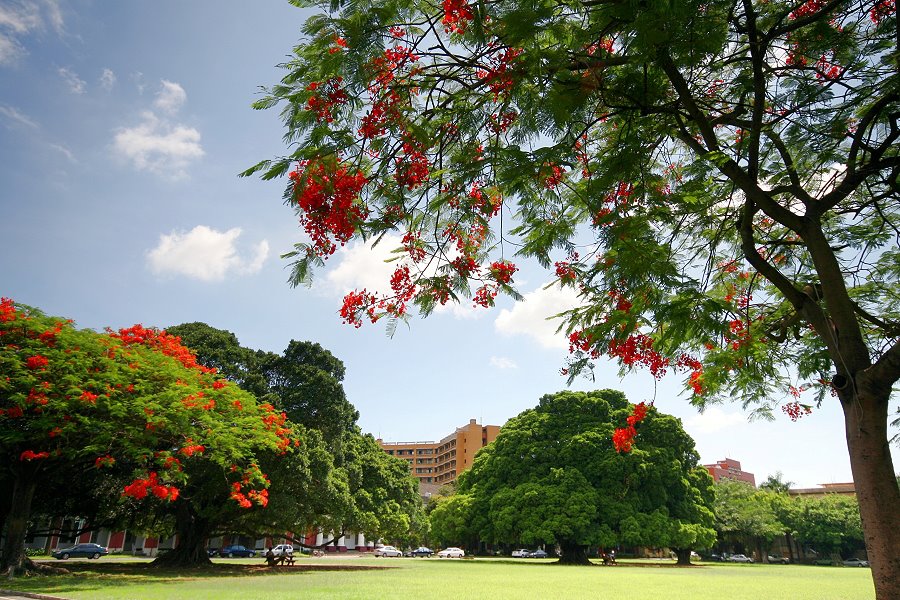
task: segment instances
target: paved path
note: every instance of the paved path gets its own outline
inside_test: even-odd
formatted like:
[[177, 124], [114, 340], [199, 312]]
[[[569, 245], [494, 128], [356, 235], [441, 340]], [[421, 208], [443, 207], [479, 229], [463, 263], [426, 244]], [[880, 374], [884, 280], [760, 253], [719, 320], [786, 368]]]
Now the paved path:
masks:
[[67, 599], [56, 596], [49, 596], [49, 595], [0, 589], [0, 600], [21, 600], [24, 598], [43, 600], [65, 600]]

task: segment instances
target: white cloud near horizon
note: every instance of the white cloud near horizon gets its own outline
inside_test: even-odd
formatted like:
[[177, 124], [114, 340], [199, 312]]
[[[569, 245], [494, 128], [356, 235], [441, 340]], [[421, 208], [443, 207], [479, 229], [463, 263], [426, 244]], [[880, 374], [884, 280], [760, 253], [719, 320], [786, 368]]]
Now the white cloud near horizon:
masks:
[[490, 367], [491, 366], [501, 370], [513, 369], [517, 369], [518, 365], [511, 359], [504, 357], [491, 356], [489, 360]]
[[254, 246], [250, 257], [239, 256], [236, 242], [243, 230], [237, 227], [222, 232], [203, 225], [198, 225], [188, 232], [180, 231], [160, 235], [159, 244], [147, 253], [148, 266], [156, 275], [178, 275], [206, 282], [216, 282], [224, 280], [228, 275], [247, 275], [259, 272], [269, 254], [269, 245], [267, 240], [263, 240]]
[[87, 85], [87, 83], [82, 79], [72, 70], [64, 67], [58, 68], [58, 73], [66, 84], [72, 93], [80, 95], [85, 93]]
[[689, 418], [684, 421], [685, 429], [690, 433], [700, 433], [707, 434], [717, 432], [733, 426], [747, 423], [747, 416], [738, 412], [726, 412], [720, 408], [714, 406], [708, 408], [702, 413], [696, 415]]
[[548, 319], [554, 315], [579, 305], [576, 292], [570, 288], [563, 288], [558, 285], [544, 285], [524, 295], [524, 300], [517, 302], [512, 309], [502, 309], [495, 321], [495, 330], [506, 335], [523, 335], [531, 338], [546, 348], [568, 348], [568, 339], [564, 332], [555, 332], [561, 323], [560, 319]]

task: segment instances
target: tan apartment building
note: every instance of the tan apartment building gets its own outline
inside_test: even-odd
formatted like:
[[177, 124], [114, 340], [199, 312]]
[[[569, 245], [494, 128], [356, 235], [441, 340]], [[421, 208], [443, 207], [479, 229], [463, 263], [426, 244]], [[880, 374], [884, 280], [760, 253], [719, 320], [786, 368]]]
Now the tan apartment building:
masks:
[[408, 462], [411, 474], [419, 480], [420, 486], [429, 484], [439, 486], [454, 482], [460, 473], [471, 467], [476, 452], [495, 439], [502, 427], [495, 425], [479, 425], [475, 419], [470, 419], [468, 424], [460, 427], [439, 441], [403, 442], [386, 442], [380, 439], [376, 440], [388, 454], [404, 459]]

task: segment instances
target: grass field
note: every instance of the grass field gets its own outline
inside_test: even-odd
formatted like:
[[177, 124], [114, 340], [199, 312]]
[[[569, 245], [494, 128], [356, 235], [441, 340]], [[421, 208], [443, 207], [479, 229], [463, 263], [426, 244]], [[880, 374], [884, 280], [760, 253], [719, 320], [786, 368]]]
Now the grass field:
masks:
[[52, 564], [73, 569], [72, 575], [30, 577], [0, 582], [0, 588], [32, 592], [74, 599], [149, 600], [276, 600], [332, 598], [344, 600], [403, 599], [456, 599], [463, 600], [544, 598], [611, 598], [629, 600], [868, 600], [875, 597], [869, 569], [782, 565], [743, 565], [713, 564], [681, 568], [668, 563], [626, 562], [614, 567], [568, 567], [556, 565], [550, 560], [477, 559], [471, 560], [339, 558], [301, 559], [295, 567], [265, 568], [259, 559], [217, 560], [211, 569], [173, 571], [151, 568], [146, 561], [105, 559], [98, 561], [79, 560]]

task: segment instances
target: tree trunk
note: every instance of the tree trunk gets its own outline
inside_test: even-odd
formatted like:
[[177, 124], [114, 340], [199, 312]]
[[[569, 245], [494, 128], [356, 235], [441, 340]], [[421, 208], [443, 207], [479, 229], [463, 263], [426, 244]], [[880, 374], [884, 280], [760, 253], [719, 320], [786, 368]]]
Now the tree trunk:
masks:
[[677, 561], [676, 565], [685, 566], [691, 566], [691, 560], [690, 562], [691, 553], [691, 549], [679, 549], [677, 548], [672, 550], [676, 553]]
[[887, 427], [890, 388], [871, 381], [863, 371], [856, 379], [856, 397], [852, 398], [852, 387], [840, 393], [845, 419], [847, 443], [869, 561], [878, 600], [892, 600], [900, 598], [900, 499], [900, 493], [890, 452]]
[[192, 567], [202, 567], [211, 565], [206, 546], [211, 529], [210, 523], [195, 513], [188, 502], [179, 500], [176, 509], [176, 527], [177, 543], [174, 549], [158, 556], [152, 563], [155, 566]]
[[34, 478], [22, 476], [14, 479], [11, 503], [10, 509], [6, 520], [6, 536], [2, 554], [0, 558], [0, 572], [5, 573], [11, 578], [27, 568], [24, 545], [36, 483]]
[[560, 542], [561, 552], [561, 556], [557, 564], [578, 565], [592, 565], [587, 555], [588, 546], [571, 543]]

